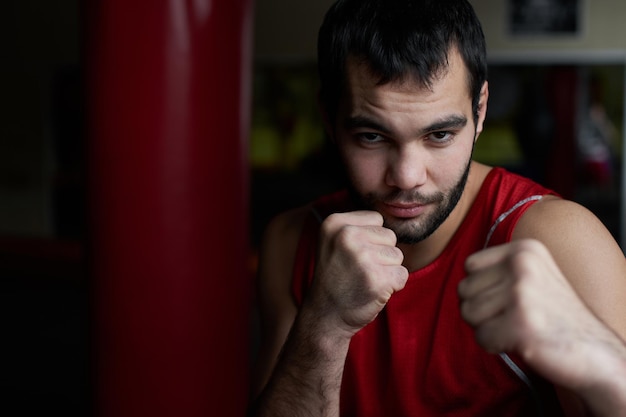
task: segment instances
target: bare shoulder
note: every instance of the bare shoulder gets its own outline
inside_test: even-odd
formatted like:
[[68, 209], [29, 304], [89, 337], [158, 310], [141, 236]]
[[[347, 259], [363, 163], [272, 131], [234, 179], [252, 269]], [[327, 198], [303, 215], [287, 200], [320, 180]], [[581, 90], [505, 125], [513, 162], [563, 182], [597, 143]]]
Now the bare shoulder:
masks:
[[292, 271], [299, 239], [306, 218], [309, 213], [309, 207], [303, 207], [285, 212], [277, 216], [268, 224], [261, 244], [257, 280], [257, 301], [262, 334], [254, 374], [252, 390], [253, 396], [257, 396], [267, 381], [277, 360], [280, 351], [287, 337], [297, 313], [297, 308], [291, 294]]
[[610, 233], [598, 218], [590, 211], [578, 203], [553, 196], [545, 196], [542, 200], [532, 205], [521, 218], [516, 227], [513, 234], [513, 239], [526, 238], [534, 238], [542, 241], [553, 249], [559, 248], [564, 251], [569, 251], [577, 252], [583, 249], [587, 252], [591, 252], [600, 259], [604, 256], [616, 256], [623, 259], [623, 253]]
[[[275, 234], [278, 234], [283, 237], [292, 238], [297, 239], [307, 216], [309, 215], [311, 209], [309, 205], [307, 205], [286, 211], [278, 215], [271, 220], [267, 227], [265, 235], [265, 239], [269, 237], [276, 237]], [[288, 234], [290, 236], [284, 236], [284, 234]]]
[[291, 270], [297, 246], [305, 219], [309, 214], [309, 205], [287, 211], [273, 218], [266, 228], [263, 238], [260, 251], [260, 274], [264, 275], [268, 272], [276, 272], [276, 269], [281, 270], [286, 269]]
[[529, 208], [521, 218], [513, 233], [513, 239], [530, 238], [539, 240], [545, 244], [564, 274], [578, 293], [596, 314], [619, 333], [622, 337], [626, 337], [626, 324], [623, 319], [626, 315], [626, 260], [621, 249], [611, 234], [597, 217], [589, 210], [577, 203], [551, 196], [547, 196]]
[[262, 313], [282, 308], [296, 309], [290, 297], [291, 276], [301, 231], [309, 210], [307, 206], [285, 212], [275, 217], [268, 225], [264, 234], [260, 250], [259, 265], [257, 284]]

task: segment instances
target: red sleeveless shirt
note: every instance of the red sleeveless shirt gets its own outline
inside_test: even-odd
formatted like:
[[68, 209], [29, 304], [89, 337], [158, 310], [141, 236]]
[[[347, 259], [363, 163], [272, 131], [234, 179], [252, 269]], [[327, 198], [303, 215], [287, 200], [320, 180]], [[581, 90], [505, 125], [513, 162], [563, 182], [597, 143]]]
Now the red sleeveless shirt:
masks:
[[[558, 416], [562, 414], [552, 386], [531, 372], [519, 358], [487, 353], [475, 341], [473, 331], [461, 318], [456, 286], [465, 277], [464, 262], [469, 255], [484, 248], [509, 241], [515, 225], [525, 210], [544, 195], [554, 193], [531, 181], [495, 167], [490, 171], [465, 219], [442, 254], [428, 266], [411, 273], [404, 289], [394, 295], [375, 320], [355, 335], [351, 341], [343, 375], [341, 393], [341, 415], [362, 417], [399, 416], [477, 416], [496, 417], [519, 416]], [[341, 192], [320, 199], [313, 204], [314, 212], [305, 224], [299, 244], [294, 267], [293, 294], [299, 306], [313, 278], [320, 220], [330, 214], [351, 210], [347, 193]]]

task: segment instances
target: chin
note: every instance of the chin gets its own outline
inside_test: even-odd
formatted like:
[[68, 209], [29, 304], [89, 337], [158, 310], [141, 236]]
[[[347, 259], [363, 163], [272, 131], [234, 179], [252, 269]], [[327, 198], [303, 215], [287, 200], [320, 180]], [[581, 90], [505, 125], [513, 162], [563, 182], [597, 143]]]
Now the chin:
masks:
[[384, 226], [392, 230], [396, 235], [398, 243], [405, 244], [415, 244], [423, 241], [433, 234], [437, 227], [428, 227], [428, 225], [418, 224], [410, 224], [410, 222], [417, 222], [411, 219], [401, 220], [394, 219], [390, 221], [386, 220]]

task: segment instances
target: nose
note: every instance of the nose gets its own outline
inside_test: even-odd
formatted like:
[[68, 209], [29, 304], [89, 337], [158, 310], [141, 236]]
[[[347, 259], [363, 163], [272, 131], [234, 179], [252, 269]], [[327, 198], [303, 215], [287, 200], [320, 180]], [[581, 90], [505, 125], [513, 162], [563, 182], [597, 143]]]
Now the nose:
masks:
[[421, 149], [416, 145], [414, 146], [406, 146], [397, 148], [390, 156], [386, 174], [386, 181], [387, 185], [400, 189], [407, 190], [416, 188], [425, 184], [427, 180], [427, 176], [426, 161], [427, 157]]

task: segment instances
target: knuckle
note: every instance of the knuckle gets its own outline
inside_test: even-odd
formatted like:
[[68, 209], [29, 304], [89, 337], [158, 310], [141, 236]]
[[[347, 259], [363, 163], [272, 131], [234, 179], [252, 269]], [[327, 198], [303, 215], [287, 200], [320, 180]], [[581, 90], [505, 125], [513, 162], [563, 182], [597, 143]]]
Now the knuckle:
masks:
[[389, 260], [390, 262], [397, 263], [401, 263], [403, 259], [403, 254], [401, 250], [394, 246], [381, 246], [379, 249], [379, 256], [383, 259]]
[[328, 216], [322, 223], [322, 231], [328, 233], [337, 228], [341, 224], [343, 223], [342, 217], [341, 213], [333, 213]]
[[392, 230], [387, 228], [381, 227], [380, 232], [384, 238], [388, 241], [390, 245], [395, 246], [397, 242], [397, 238], [396, 234]]
[[367, 215], [371, 220], [374, 224], [381, 225], [383, 224], [384, 220], [383, 216], [378, 212], [374, 211], [369, 211], [371, 212], [367, 212]]
[[[391, 248], [398, 260], [401, 262], [404, 260], [404, 253], [398, 248], [394, 246]], [[407, 272], [408, 274], [408, 271]]]
[[508, 264], [511, 269], [516, 273], [521, 275], [525, 275], [530, 269], [535, 264], [537, 256], [535, 250], [534, 244], [529, 242], [525, 242], [521, 244], [518, 250], [509, 256], [508, 260]]
[[340, 246], [346, 248], [357, 248], [363, 245], [363, 240], [360, 236], [360, 231], [358, 227], [348, 225], [344, 225], [337, 231], [335, 239]]
[[409, 274], [408, 269], [403, 266], [399, 266], [395, 268], [396, 272], [396, 276], [400, 283], [404, 286], [408, 280]]

